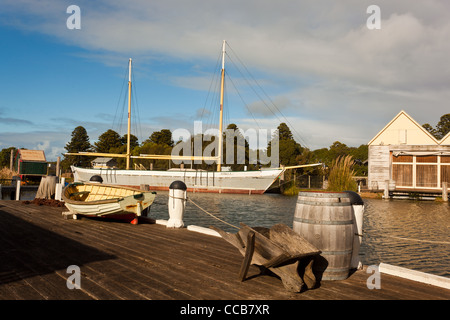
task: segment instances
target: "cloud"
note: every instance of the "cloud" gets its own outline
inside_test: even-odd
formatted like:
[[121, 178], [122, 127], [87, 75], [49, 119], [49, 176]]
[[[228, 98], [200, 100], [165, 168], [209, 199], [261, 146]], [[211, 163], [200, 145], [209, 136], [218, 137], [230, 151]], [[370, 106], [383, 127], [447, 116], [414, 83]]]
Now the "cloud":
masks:
[[[81, 11], [81, 30], [69, 30], [64, 26], [68, 15], [65, 11], [70, 2], [61, 1], [6, 0], [2, 4], [1, 22], [29, 31], [47, 34], [62, 42], [84, 49], [83, 57], [114, 66], [127, 55], [139, 56], [149, 66], [156, 64], [164, 66], [174, 62], [195, 66], [188, 75], [181, 75], [170, 70], [162, 71], [157, 75], [175, 87], [206, 91], [209, 87], [208, 73], [220, 54], [221, 41], [226, 38], [230, 43], [229, 54], [238, 53], [239, 58], [260, 79], [266, 79], [279, 109], [290, 121], [297, 131], [302, 131], [311, 146], [329, 145], [337, 139], [350, 144], [367, 142], [403, 108], [420, 123], [434, 123], [448, 110], [450, 74], [448, 59], [450, 52], [450, 2], [434, 0], [424, 2], [378, 0], [377, 4], [381, 9], [381, 30], [370, 30], [366, 27], [367, 7], [373, 3], [367, 0], [327, 1], [254, 0], [206, 1], [201, 0], [179, 1], [172, 0], [162, 1], [78, 1]], [[188, 117], [156, 115], [149, 127], [189, 127]], [[273, 127], [280, 123], [258, 98], [253, 98], [247, 107], [255, 116], [267, 118]], [[240, 128], [247, 125], [247, 118], [242, 117], [236, 122]], [[0, 121], [9, 121], [5, 116]]]
[[11, 126], [24, 125], [33, 125], [33, 122], [27, 120], [15, 118], [4, 117], [0, 117], [0, 124], [5, 125]]
[[47, 161], [55, 161], [57, 156], [61, 156], [61, 153], [65, 152], [64, 146], [70, 139], [70, 134], [68, 135], [64, 132], [38, 131], [33, 131], [22, 133], [0, 132], [0, 147], [1, 149], [13, 146], [17, 148], [24, 148], [34, 150], [44, 150], [46, 155]]
[[29, 126], [33, 125], [33, 122], [29, 121], [29, 120], [11, 117], [4, 117], [9, 113], [11, 113], [10, 108], [0, 107], [0, 123], [1, 125], [10, 126], [18, 126], [22, 125]]

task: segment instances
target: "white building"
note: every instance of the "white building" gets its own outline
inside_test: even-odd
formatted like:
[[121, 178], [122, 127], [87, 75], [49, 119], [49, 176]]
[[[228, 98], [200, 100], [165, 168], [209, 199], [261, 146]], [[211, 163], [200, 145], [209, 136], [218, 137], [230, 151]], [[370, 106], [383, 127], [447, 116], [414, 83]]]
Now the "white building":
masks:
[[92, 161], [92, 167], [96, 169], [116, 169], [117, 167], [117, 160], [113, 158], [109, 158], [99, 157]]
[[431, 191], [435, 192], [442, 191], [442, 183], [447, 182], [450, 186], [450, 132], [443, 139], [438, 140], [412, 118], [404, 111], [400, 111], [368, 144], [368, 189], [373, 190], [384, 190], [388, 180], [390, 190], [405, 191]]

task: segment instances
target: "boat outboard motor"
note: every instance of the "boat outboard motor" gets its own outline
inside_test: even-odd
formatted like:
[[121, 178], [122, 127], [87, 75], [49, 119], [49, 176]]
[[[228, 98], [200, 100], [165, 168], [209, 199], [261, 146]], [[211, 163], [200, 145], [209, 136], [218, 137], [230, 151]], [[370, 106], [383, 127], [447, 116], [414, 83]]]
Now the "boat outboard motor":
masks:
[[350, 191], [346, 191], [349, 195], [351, 206], [352, 204], [353, 212], [354, 238], [352, 251], [352, 255], [350, 269], [362, 269], [362, 264], [359, 258], [359, 249], [362, 241], [362, 237], [364, 206], [364, 202], [360, 196], [356, 192]]
[[168, 203], [169, 215], [169, 219], [166, 226], [168, 228], [180, 228], [184, 227], [183, 217], [186, 203], [187, 199], [187, 191], [186, 193], [187, 188], [185, 183], [178, 180], [171, 183], [169, 187], [169, 198]]
[[99, 175], [95, 175], [91, 177], [90, 180], [91, 183], [102, 183], [103, 181], [102, 177]]

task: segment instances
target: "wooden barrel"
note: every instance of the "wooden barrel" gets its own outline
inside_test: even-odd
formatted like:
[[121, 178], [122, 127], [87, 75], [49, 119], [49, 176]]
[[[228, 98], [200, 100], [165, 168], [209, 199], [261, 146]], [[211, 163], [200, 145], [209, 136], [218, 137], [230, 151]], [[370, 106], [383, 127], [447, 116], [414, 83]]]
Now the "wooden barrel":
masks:
[[351, 263], [353, 241], [354, 235], [353, 214], [349, 194], [345, 192], [300, 192], [297, 200], [293, 224], [293, 230], [299, 234], [323, 252], [314, 262], [313, 269], [316, 276], [319, 280], [342, 280], [347, 278], [349, 274]]

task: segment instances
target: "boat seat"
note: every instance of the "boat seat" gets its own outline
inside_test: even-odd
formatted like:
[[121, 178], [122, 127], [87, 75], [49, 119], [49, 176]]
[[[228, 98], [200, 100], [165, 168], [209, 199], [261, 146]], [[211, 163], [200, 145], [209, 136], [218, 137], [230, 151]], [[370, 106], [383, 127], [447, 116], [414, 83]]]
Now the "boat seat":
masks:
[[82, 192], [77, 192], [71, 193], [69, 194], [69, 198], [73, 199], [79, 196], [80, 200], [84, 201], [89, 195], [90, 191], [80, 191]]
[[69, 195], [70, 197], [80, 195], [88, 194], [91, 192], [89, 191], [80, 191], [82, 192], [78, 192], [70, 193]]

